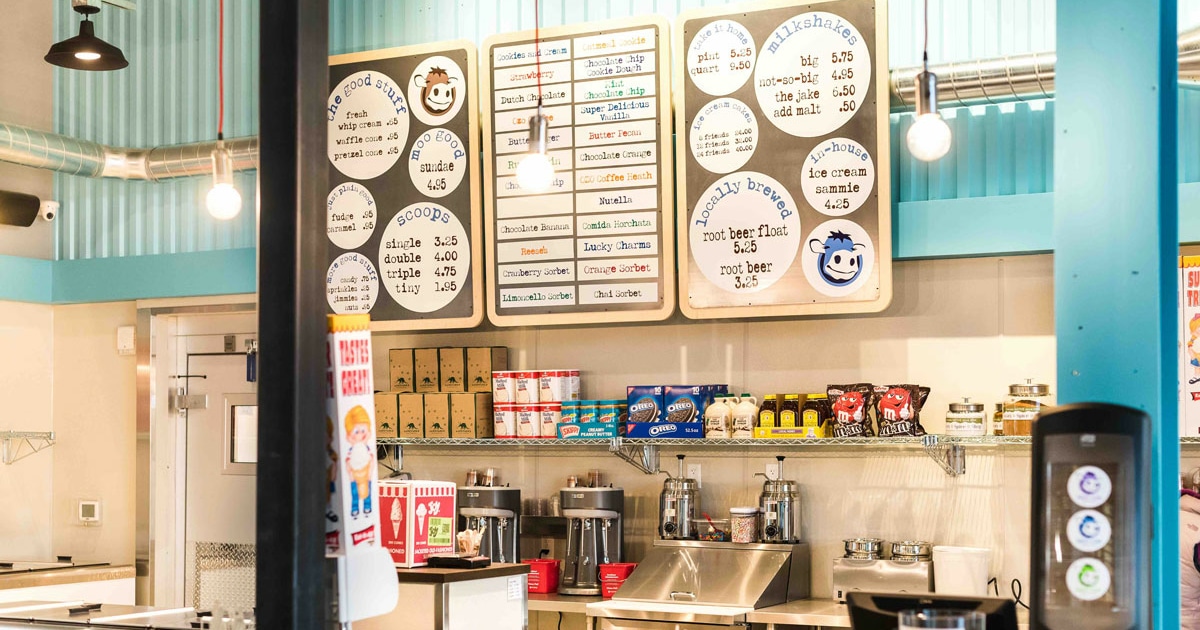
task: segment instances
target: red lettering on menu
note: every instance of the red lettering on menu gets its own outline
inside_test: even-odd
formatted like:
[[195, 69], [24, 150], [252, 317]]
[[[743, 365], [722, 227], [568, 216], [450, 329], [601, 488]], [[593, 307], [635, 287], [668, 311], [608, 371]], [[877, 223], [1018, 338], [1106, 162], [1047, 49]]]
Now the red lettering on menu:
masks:
[[1186, 299], [1188, 307], [1195, 307], [1200, 306], [1200, 290], [1192, 289], [1186, 291]]
[[369, 342], [365, 339], [344, 339], [339, 341], [339, 357], [341, 365], [364, 365], [370, 363], [370, 353]]
[[371, 393], [371, 385], [368, 370], [364, 369], [358, 369], [343, 371], [341, 379], [341, 394], [344, 396], [352, 396], [365, 395]]
[[1189, 270], [1187, 273], [1187, 287], [1196, 287], [1200, 286], [1200, 270]]

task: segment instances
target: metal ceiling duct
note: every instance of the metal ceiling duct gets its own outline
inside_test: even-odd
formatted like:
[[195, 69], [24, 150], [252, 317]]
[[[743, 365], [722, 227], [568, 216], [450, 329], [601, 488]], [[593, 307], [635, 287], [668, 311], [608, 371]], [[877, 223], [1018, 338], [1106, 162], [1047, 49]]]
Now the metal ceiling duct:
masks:
[[[1054, 88], [1056, 53], [1044, 52], [943, 64], [929, 67], [937, 76], [939, 106], [954, 107], [1005, 103], [1044, 99], [1054, 97]], [[1178, 41], [1179, 81], [1186, 84], [1200, 84], [1200, 27], [1180, 34]], [[916, 94], [916, 75], [923, 69], [919, 66], [895, 69], [890, 72], [890, 106], [892, 112], [907, 111], [915, 108]]]

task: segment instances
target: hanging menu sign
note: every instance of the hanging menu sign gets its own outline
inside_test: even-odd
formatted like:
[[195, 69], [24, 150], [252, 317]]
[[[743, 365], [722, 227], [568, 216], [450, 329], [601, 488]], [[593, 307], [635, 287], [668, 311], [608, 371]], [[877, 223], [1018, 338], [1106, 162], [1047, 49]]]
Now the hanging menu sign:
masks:
[[369, 313], [375, 330], [406, 330], [476, 327], [483, 319], [482, 229], [476, 140], [478, 136], [477, 99], [474, 81], [478, 54], [472, 42], [456, 41], [335, 56], [330, 58], [330, 91], [326, 109], [330, 190], [326, 202], [329, 257], [326, 283], [329, 311], [338, 314]]
[[875, 312], [884, 309], [891, 300], [891, 259], [886, 2], [882, 0], [832, 0], [821, 2], [770, 1], [683, 12], [676, 31], [676, 159], [680, 180], [677, 235], [679, 249], [681, 310], [695, 319]]
[[[482, 66], [485, 217], [489, 257], [488, 316], [497, 326], [665, 320], [674, 310], [674, 225], [668, 23], [653, 15], [612, 22], [593, 23], [542, 30], [539, 45], [532, 31], [494, 36], [484, 42], [485, 61]], [[524, 189], [516, 176], [518, 164], [528, 151], [529, 119], [536, 112], [539, 91], [549, 123], [546, 151], [555, 171], [549, 190], [537, 193]]]

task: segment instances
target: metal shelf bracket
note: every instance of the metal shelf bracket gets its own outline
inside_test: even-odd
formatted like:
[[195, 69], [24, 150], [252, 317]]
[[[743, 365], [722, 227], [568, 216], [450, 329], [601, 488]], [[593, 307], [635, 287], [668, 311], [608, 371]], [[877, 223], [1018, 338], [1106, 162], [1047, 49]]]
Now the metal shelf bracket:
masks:
[[949, 476], [956, 477], [964, 474], [966, 470], [965, 453], [965, 448], [962, 444], [952, 443], [943, 443], [938, 436], [930, 434], [923, 437], [922, 442], [926, 454], [937, 463]]
[[54, 445], [56, 435], [52, 432], [34, 432], [0, 431], [0, 459], [5, 465], [10, 465], [22, 459]]
[[659, 473], [659, 453], [657, 445], [645, 444], [634, 446], [624, 445], [620, 437], [613, 437], [608, 450], [619, 458], [645, 474], [654, 475]]

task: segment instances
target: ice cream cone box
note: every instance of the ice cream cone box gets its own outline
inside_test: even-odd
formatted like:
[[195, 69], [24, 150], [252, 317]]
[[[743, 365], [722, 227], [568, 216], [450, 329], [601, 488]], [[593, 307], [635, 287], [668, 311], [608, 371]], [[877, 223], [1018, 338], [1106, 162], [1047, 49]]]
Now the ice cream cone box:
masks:
[[465, 350], [461, 347], [446, 347], [438, 349], [440, 392], [466, 392], [466, 385]]
[[376, 438], [398, 438], [398, 430], [397, 426], [398, 420], [397, 393], [391, 392], [387, 393], [375, 393]]
[[390, 389], [397, 392], [415, 392], [414, 350], [410, 348], [389, 349], [389, 367]]
[[424, 394], [402, 393], [397, 396], [398, 400], [398, 433], [400, 438], [421, 438], [425, 437], [424, 428], [425, 421], [424, 400]]
[[382, 544], [390, 553], [396, 565], [409, 568], [427, 565], [427, 560], [430, 555], [455, 552], [456, 483], [450, 482], [422, 481], [396, 481], [386, 480], [380, 482]]
[[419, 348], [414, 350], [414, 387], [416, 393], [430, 393], [439, 391], [440, 385], [440, 374], [439, 353], [437, 348]]
[[450, 438], [450, 408], [449, 399], [450, 393], [432, 393], [424, 395], [425, 428], [424, 438]]
[[492, 372], [508, 370], [508, 347], [500, 347], [474, 347], [466, 349], [466, 386], [468, 392], [481, 392], [488, 393], [492, 392]]

